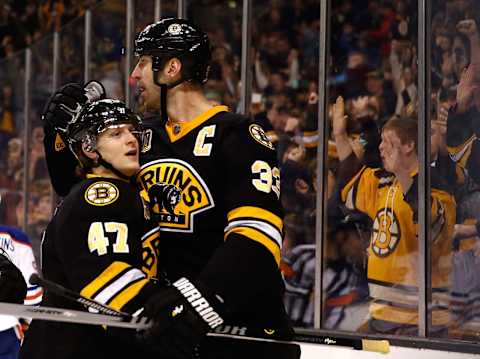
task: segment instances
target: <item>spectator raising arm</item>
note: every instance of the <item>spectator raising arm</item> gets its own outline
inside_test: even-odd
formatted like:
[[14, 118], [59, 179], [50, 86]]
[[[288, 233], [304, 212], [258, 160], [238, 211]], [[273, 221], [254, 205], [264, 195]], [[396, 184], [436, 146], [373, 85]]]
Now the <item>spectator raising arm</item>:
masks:
[[337, 148], [337, 152], [339, 160], [342, 161], [346, 159], [353, 151], [353, 150], [349, 141], [347, 131], [347, 120], [348, 118], [345, 114], [345, 105], [343, 97], [339, 96], [336, 101], [332, 108], [332, 131], [333, 135]]

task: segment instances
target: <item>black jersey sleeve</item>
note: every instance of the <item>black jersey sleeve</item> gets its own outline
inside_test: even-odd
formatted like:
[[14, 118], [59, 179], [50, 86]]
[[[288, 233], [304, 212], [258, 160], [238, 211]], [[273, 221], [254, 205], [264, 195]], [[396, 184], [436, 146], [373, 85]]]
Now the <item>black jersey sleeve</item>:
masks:
[[143, 218], [143, 210], [136, 197], [137, 193], [132, 186], [116, 182], [102, 181], [94, 181], [75, 188], [65, 200], [58, 214], [58, 221], [55, 237], [55, 248], [68, 281], [73, 289], [90, 298], [116, 309], [132, 312], [139, 308], [155, 286], [148, 273], [144, 271], [142, 239], [151, 240], [154, 231], [147, 232], [144, 236], [145, 228]]
[[44, 132], [44, 147], [48, 170], [52, 186], [57, 194], [62, 197], [66, 196], [74, 185], [80, 181], [80, 180], [75, 174], [76, 167], [78, 162], [67, 146], [66, 142], [59, 133], [45, 125]]
[[229, 239], [231, 235], [235, 234], [251, 241], [257, 242], [271, 254], [277, 264], [279, 264], [282, 244], [283, 219], [283, 213], [280, 203], [280, 171], [277, 164], [275, 149], [259, 125], [242, 122], [230, 130], [225, 136], [223, 152], [226, 169], [226, 209], [228, 222], [225, 231], [225, 242]]
[[212, 290], [224, 297], [229, 309], [235, 311], [266, 290], [279, 294], [282, 290], [281, 278], [278, 267], [280, 261], [282, 244], [283, 216], [279, 199], [280, 193], [280, 172], [277, 165], [275, 149], [259, 125], [240, 122], [223, 133], [222, 154], [226, 181], [225, 202], [227, 221], [224, 237], [225, 243], [217, 249], [199, 278]]

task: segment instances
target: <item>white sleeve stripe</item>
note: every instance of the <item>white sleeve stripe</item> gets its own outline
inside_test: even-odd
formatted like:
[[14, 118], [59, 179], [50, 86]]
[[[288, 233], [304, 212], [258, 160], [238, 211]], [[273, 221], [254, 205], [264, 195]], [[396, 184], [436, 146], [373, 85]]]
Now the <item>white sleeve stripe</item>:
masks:
[[105, 288], [92, 299], [99, 301], [104, 304], [108, 303], [113, 297], [119, 293], [133, 282], [135, 282], [139, 279], [146, 277], [144, 273], [140, 270], [135, 268], [132, 268]]
[[142, 242], [153, 234], [160, 231], [160, 227], [157, 227], [144, 234], [141, 238], [141, 240]]
[[42, 297], [41, 296], [36, 299], [34, 300], [26, 300], [24, 301], [24, 305], [33, 306], [41, 304], [42, 300]]
[[282, 235], [279, 230], [275, 227], [267, 223], [259, 221], [249, 220], [241, 220], [237, 221], [233, 221], [228, 224], [224, 231], [225, 233], [236, 227], [243, 226], [253, 228], [259, 230], [273, 239], [280, 248], [282, 248]]

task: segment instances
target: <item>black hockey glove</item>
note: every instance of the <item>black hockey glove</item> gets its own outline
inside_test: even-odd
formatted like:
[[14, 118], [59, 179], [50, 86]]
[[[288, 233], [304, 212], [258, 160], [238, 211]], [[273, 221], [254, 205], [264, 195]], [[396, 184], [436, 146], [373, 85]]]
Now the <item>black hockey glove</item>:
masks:
[[143, 314], [153, 320], [154, 324], [145, 334], [146, 344], [152, 346], [156, 353], [161, 353], [162, 357], [172, 359], [186, 359], [195, 357], [200, 343], [209, 331], [223, 323], [224, 310], [221, 298], [212, 294], [198, 282], [193, 283], [185, 278], [180, 278], [170, 287], [159, 291], [148, 300]]
[[94, 101], [105, 98], [105, 90], [102, 84], [96, 81], [90, 81], [84, 87], [78, 83], [69, 83], [63, 86], [53, 93], [46, 105], [42, 117], [46, 129], [61, 133], [65, 132], [68, 124], [81, 109], [87, 101]]
[[[159, 213], [162, 209], [166, 209], [169, 213], [173, 214], [175, 207], [179, 202], [181, 193], [179, 189], [175, 185], [160, 183], [156, 183], [149, 188], [148, 192], [148, 196], [150, 200], [150, 208], [154, 210], [155, 213]], [[158, 209], [153, 208], [158, 204]]]
[[0, 302], [6, 302], [23, 304], [24, 299], [26, 296], [27, 290], [27, 286], [23, 276], [19, 269], [4, 255], [0, 253]]

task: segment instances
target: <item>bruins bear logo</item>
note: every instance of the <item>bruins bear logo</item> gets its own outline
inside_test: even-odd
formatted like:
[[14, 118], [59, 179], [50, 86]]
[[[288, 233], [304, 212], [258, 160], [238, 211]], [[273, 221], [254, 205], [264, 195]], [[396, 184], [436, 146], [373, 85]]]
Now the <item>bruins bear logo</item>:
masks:
[[161, 230], [168, 231], [193, 233], [195, 215], [214, 207], [214, 202], [210, 191], [206, 184], [200, 176], [191, 165], [183, 161], [176, 159], [161, 159], [147, 163], [143, 166], [137, 176], [137, 180], [145, 192], [155, 183], [160, 183], [171, 184], [177, 187], [180, 191], [180, 201], [175, 207], [172, 214], [163, 208], [157, 214], [159, 217]]

